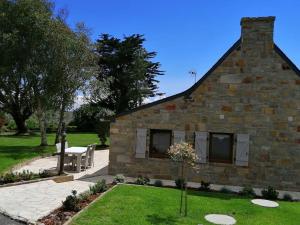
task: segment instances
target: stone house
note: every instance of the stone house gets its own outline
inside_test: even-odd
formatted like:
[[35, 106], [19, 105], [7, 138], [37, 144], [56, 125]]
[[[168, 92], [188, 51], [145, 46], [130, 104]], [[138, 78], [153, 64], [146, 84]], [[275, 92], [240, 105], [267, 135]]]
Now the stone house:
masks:
[[217, 184], [260, 187], [272, 186], [278, 189], [296, 191], [300, 191], [300, 71], [279, 48], [273, 41], [273, 32], [275, 17], [241, 18], [241, 37], [198, 82], [186, 91], [117, 115], [110, 129], [111, 146], [109, 160], [109, 174], [121, 173], [128, 176], [146, 175], [152, 178], [161, 179], [175, 179], [179, 173], [178, 166], [167, 157], [166, 152], [170, 145], [183, 140], [193, 144], [199, 157], [199, 173], [190, 172], [190, 181], [198, 182], [202, 180]]

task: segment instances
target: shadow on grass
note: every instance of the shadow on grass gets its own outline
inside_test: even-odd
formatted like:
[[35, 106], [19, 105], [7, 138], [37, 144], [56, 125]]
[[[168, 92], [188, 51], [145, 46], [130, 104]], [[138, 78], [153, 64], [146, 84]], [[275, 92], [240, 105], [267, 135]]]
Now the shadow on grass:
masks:
[[157, 214], [153, 214], [151, 215], [147, 215], [147, 218], [146, 218], [148, 222], [154, 225], [172, 225], [176, 224], [177, 220], [177, 218], [173, 216], [162, 216]]
[[[7, 158], [8, 157], [15, 159], [21, 159], [25, 158], [29, 156], [36, 155], [44, 154], [51, 152], [51, 150], [49, 150], [49, 146], [46, 147], [40, 146], [31, 147], [27, 146], [0, 146], [0, 154], [4, 154]], [[51, 146], [50, 147], [51, 149]]]
[[188, 195], [193, 196], [197, 196], [213, 198], [225, 200], [238, 199], [244, 199], [248, 197], [241, 196], [237, 194], [231, 193], [225, 193], [215, 192], [213, 191], [211, 192], [197, 191], [192, 190], [188, 191]]

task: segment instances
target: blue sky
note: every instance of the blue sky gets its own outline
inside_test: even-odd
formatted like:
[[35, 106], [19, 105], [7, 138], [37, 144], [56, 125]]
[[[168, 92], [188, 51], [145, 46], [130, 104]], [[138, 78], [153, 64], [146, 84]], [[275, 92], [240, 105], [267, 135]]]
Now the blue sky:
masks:
[[150, 0], [82, 0], [55, 0], [56, 8], [66, 8], [70, 12], [67, 21], [72, 27], [76, 22], [84, 22], [92, 31], [92, 37], [95, 41], [101, 33], [107, 33], [121, 38], [123, 35], [144, 34], [146, 39], [145, 46], [148, 50], [157, 52], [156, 60], [162, 64], [161, 69], [165, 71], [165, 75], [160, 77], [160, 90], [168, 96], [185, 90], [193, 84], [195, 80], [187, 73], [192, 69], [196, 70], [199, 78], [217, 61], [240, 36], [240, 18], [247, 16], [276, 16], [274, 38], [276, 43], [299, 68], [300, 64], [300, 1], [282, 0], [245, 0], [241, 1], [235, 0]]

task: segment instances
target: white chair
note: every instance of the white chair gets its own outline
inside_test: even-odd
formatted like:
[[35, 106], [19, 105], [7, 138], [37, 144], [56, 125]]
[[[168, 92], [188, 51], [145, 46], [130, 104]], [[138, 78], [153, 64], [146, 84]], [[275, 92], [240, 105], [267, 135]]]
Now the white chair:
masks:
[[81, 160], [81, 164], [83, 167], [85, 171], [89, 166], [90, 159], [90, 155], [92, 150], [92, 145], [88, 145], [87, 148], [87, 150], [84, 156], [82, 156]]
[[[74, 157], [72, 156], [70, 156], [66, 154], [64, 158], [64, 162], [65, 164], [69, 164], [74, 162]], [[57, 143], [56, 145], [57, 153], [60, 153], [61, 151], [61, 143]], [[56, 155], [58, 156], [57, 165], [57, 169], [59, 169], [60, 165], [60, 154]], [[65, 149], [68, 148], [68, 142], [65, 142]]]

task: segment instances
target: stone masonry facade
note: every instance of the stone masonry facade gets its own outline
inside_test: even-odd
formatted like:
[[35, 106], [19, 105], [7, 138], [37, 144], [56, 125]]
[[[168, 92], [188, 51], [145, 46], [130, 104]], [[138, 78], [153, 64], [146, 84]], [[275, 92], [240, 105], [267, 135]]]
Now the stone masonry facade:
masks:
[[[216, 184], [261, 187], [271, 186], [283, 190], [300, 191], [300, 74], [298, 70], [273, 42], [274, 17], [260, 17], [258, 18], [242, 18], [241, 23], [242, 32], [240, 40], [236, 42], [233, 46], [205, 76], [187, 91], [149, 105], [143, 106], [131, 112], [119, 115], [111, 125], [110, 133], [111, 143], [109, 162], [109, 174], [116, 174], [121, 173], [128, 176], [135, 176], [142, 175], [158, 179], [175, 179], [178, 175], [178, 166], [168, 159], [150, 158], [135, 158], [136, 134], [137, 128], [180, 130], [185, 131], [187, 142], [194, 144], [195, 131], [231, 133], [245, 133], [250, 135], [249, 150], [249, 166], [238, 166], [234, 164], [216, 163], [208, 162], [200, 165], [199, 173], [190, 172], [190, 181], [198, 182], [202, 180]], [[148, 132], [146, 144], [148, 148], [150, 140]]]

